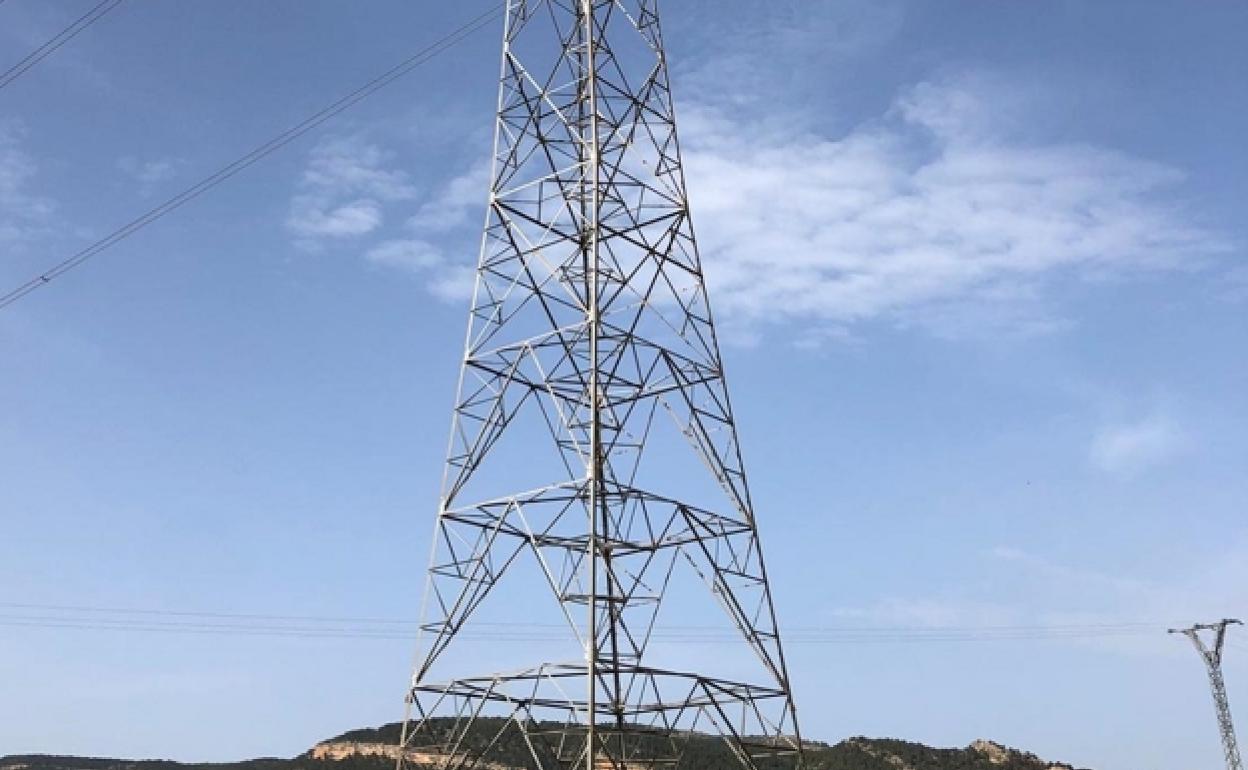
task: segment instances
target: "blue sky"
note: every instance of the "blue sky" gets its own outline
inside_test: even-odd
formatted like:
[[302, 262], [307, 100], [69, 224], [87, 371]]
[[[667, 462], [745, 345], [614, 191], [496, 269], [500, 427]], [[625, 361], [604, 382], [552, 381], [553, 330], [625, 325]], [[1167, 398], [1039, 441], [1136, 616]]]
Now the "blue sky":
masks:
[[[783, 627], [929, 629], [1140, 622], [1164, 626], [1248, 612], [1248, 361], [1248, 263], [1243, 205], [1248, 189], [1247, 7], [1237, 2], [970, 3], [668, 0], [665, 10], [692, 200]], [[312, 135], [0, 315], [0, 603], [340, 617], [414, 618], [419, 603], [482, 209], [499, 36], [492, 27]], [[487, 4], [339, 3], [326, 0], [130, 0], [0, 94], [0, 278], [8, 288], [169, 196], [453, 28]], [[403, 639], [320, 639], [37, 628], [0, 625], [0, 751], [214, 759], [293, 754], [342, 729], [398, 719], [413, 644]], [[1160, 632], [1105, 639], [792, 645], [789, 657], [806, 734], [829, 741], [860, 733], [960, 746], [982, 736], [1101, 770], [1215, 766], [1222, 759], [1199, 663], [1189, 648]], [[0, 6], [0, 61], [14, 61], [89, 7], [84, 2], [11, 0]], [[1232, 705], [1248, 710], [1248, 636], [1241, 636], [1226, 662]]]

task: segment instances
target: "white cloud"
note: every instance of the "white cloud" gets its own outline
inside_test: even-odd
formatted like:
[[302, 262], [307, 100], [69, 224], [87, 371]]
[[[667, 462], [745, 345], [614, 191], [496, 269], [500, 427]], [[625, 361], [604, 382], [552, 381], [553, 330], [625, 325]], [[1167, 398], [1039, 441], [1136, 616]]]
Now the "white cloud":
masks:
[[472, 297], [476, 276], [475, 266], [464, 264], [452, 264], [439, 271], [429, 283], [427, 288], [435, 296], [447, 302], [455, 303], [467, 301]]
[[448, 182], [439, 192], [421, 206], [409, 221], [408, 226], [419, 234], [435, 234], [444, 233], [468, 226], [481, 224], [472, 219], [472, 213], [484, 211], [491, 182], [491, 165], [487, 162], [482, 162]]
[[304, 238], [327, 237], [334, 238], [362, 235], [370, 233], [379, 227], [384, 219], [382, 207], [376, 200], [360, 199], [328, 206], [304, 196], [296, 201], [297, 214], [293, 215], [290, 223], [291, 229]]
[[1017, 607], [989, 602], [928, 597], [907, 599], [899, 598], [887, 598], [867, 607], [839, 608], [830, 613], [837, 619], [854, 623], [866, 623], [898, 628], [945, 629], [959, 629], [1004, 626], [1017, 622], [1022, 610]]
[[382, 148], [357, 136], [332, 138], [322, 142], [314, 148], [299, 185], [299, 191], [292, 201], [286, 227], [296, 236], [296, 243], [305, 248], [317, 249], [327, 241], [353, 238], [369, 234], [381, 227], [385, 219], [385, 203], [412, 199], [417, 194], [406, 173], [385, 168], [391, 157]]
[[[490, 167], [488, 163], [477, 163], [461, 174], [448, 181], [426, 199], [404, 226], [414, 237], [387, 240], [370, 249], [365, 256], [371, 264], [403, 270], [423, 277], [426, 288], [432, 295], [447, 302], [462, 303], [471, 297], [475, 280], [476, 244], [479, 238], [479, 222], [474, 220], [473, 214], [483, 214], [490, 184]], [[435, 237], [446, 245], [439, 245], [429, 239]], [[447, 257], [447, 251], [455, 251], [456, 257]]]
[[1159, 271], [1193, 269], [1226, 247], [1220, 238], [1192, 224], [1177, 208], [1158, 201], [1156, 195], [1183, 178], [1177, 170], [1092, 145], [1012, 143], [993, 119], [981, 78], [922, 83], [902, 94], [884, 117], [865, 123], [841, 138], [825, 137], [771, 123], [755, 123], [714, 106], [698, 105], [682, 110], [691, 201], [712, 294], [721, 317], [736, 325], [760, 326], [781, 321], [800, 321], [840, 328], [871, 320], [958, 336], [979, 331], [1038, 333], [1060, 328], [1067, 322], [1052, 308], [1050, 286], [1062, 280], [1103, 280]]
[[[286, 224], [299, 248], [316, 252], [332, 242], [343, 242], [362, 249], [363, 258], [370, 266], [399, 271], [419, 278], [432, 296], [458, 303], [471, 296], [475, 278], [475, 246], [479, 238], [479, 222], [470, 221], [472, 212], [484, 213], [490, 177], [488, 164], [474, 164], [464, 174], [454, 177], [422, 199], [407, 172], [393, 169], [394, 155], [379, 144], [357, 136], [331, 138], [316, 145], [298, 184]], [[392, 223], [397, 209], [415, 206], [415, 212], [400, 226]]]
[[17, 125], [0, 122], [0, 245], [13, 246], [26, 241], [49, 226], [55, 206], [52, 201], [31, 191], [30, 184], [39, 171], [34, 159], [22, 149], [20, 142], [21, 130]]
[[117, 168], [130, 178], [139, 184], [140, 193], [144, 196], [152, 194], [158, 186], [175, 178], [183, 161], [171, 158], [166, 158], [147, 160], [141, 160], [132, 156], [124, 156], [117, 161]]
[[924, 80], [895, 97], [892, 110], [894, 115], [916, 126], [920, 126], [945, 141], [959, 144], [986, 143], [1005, 140], [1027, 123], [1027, 117], [1036, 107], [1043, 89], [1032, 83], [1012, 83], [986, 72], [967, 71], [955, 76]]
[[991, 555], [1033, 591], [1030, 612], [1039, 611], [1052, 622], [1143, 622], [1155, 624], [1158, 629], [1237, 612], [1248, 600], [1248, 543], [1243, 532], [1232, 531], [1213, 548], [1188, 562], [1168, 562], [1159, 577], [1122, 576], [1091, 567], [1071, 566], [1016, 548], [1006, 547], [994, 549]]
[[440, 248], [426, 241], [418, 239], [396, 239], [382, 242], [365, 253], [365, 259], [372, 264], [404, 271], [424, 278], [429, 292], [438, 298], [448, 301], [461, 301], [471, 296], [475, 275], [475, 271], [471, 265], [449, 261]]
[[332, 137], [319, 143], [312, 151], [311, 161], [302, 178], [305, 186], [340, 194], [362, 193], [387, 201], [411, 199], [416, 192], [404, 171], [390, 170], [383, 167], [393, 159], [390, 153], [358, 136], [346, 137]]
[[420, 240], [394, 240], [384, 242], [366, 252], [366, 259], [373, 264], [413, 271], [422, 271], [440, 266], [444, 261], [440, 250], [428, 242]]
[[1094, 437], [1089, 450], [1089, 460], [1095, 468], [1113, 474], [1130, 474], [1154, 467], [1180, 455], [1188, 448], [1188, 439], [1180, 428], [1169, 418], [1159, 415], [1154, 415], [1136, 422], [1105, 427]]
[[[812, 116], [798, 110], [744, 108], [728, 93], [682, 105], [681, 117], [690, 200], [721, 332], [730, 340], [760, 341], [775, 326], [797, 322], [805, 329], [798, 343], [807, 347], [857, 340], [863, 324], [884, 324], [954, 338], [1050, 334], [1073, 325], [1061, 304], [1069, 284], [1127, 280], [1206, 268], [1229, 247], [1223, 237], [1200, 226], [1175, 203], [1174, 188], [1184, 180], [1180, 170], [1103, 147], [1076, 143], [1045, 143], [1023, 139], [1030, 90], [987, 75], [967, 74], [924, 81], [902, 91], [881, 114], [836, 137], [808, 130]], [[417, 197], [404, 174], [383, 169], [387, 153], [357, 139], [328, 142], [317, 148], [293, 206], [289, 227], [305, 244], [381, 233], [388, 203]], [[418, 265], [435, 293], [460, 298], [475, 255], [479, 222], [489, 184], [488, 166], [478, 162], [431, 194], [407, 221], [407, 256], [369, 257], [375, 263], [411, 260], [412, 243], [437, 246], [462, 275], [451, 288], [440, 282], [448, 273]]]
[[[701, 244], [707, 278], [725, 338], [750, 342], [764, 339], [769, 327], [794, 321], [804, 325], [803, 347], [857, 339], [857, 326], [876, 322], [952, 337], [1052, 334], [1073, 324], [1061, 310], [1062, 285], [1072, 282], [1101, 282], [1203, 268], [1229, 247], [1222, 237], [1199, 226], [1165, 196], [1184, 178], [1179, 170], [1102, 147], [1072, 143], [1034, 143], [1016, 138], [1029, 110], [1021, 90], [997, 78], [970, 74], [924, 82], [904, 90], [881, 115], [836, 138], [802, 129], [812, 123], [805, 114], [742, 109], [731, 94], [681, 106], [681, 118], [691, 205]], [[421, 240], [451, 235], [468, 245], [489, 181], [487, 166], [479, 163], [444, 186], [408, 222]]]

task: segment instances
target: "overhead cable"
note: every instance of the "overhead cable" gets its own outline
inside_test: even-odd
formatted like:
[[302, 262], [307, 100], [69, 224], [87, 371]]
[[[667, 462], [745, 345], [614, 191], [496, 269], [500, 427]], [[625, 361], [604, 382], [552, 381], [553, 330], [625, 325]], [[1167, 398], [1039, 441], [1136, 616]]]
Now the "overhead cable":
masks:
[[31, 603], [0, 602], [0, 611], [10, 609], [48, 611], [60, 613], [77, 613], [180, 617], [246, 620], [289, 621], [319, 623], [346, 623], [413, 624], [417, 621], [388, 618], [362, 617], [332, 617], [316, 615], [293, 615], [174, 610], [155, 608], [127, 608], [75, 605]]
[[[417, 625], [418, 621], [409, 618], [284, 614], [251, 612], [247, 613], [157, 608], [127, 608], [108, 606], [0, 601], [0, 613], [9, 610], [37, 611], [41, 613], [134, 616], [294, 622], [321, 624], [342, 624]], [[918, 632], [990, 632], [1002, 634], [1042, 630], [1051, 632], [1114, 631], [1127, 629], [1152, 631], [1167, 624], [1159, 622], [1120, 622], [1047, 624], [1004, 624], [957, 626], [804, 626], [785, 629], [791, 633], [814, 633], [830, 631], [891, 632], [902, 630]], [[529, 620], [499, 621], [476, 624], [490, 627], [566, 628], [566, 623], [536, 623]], [[665, 627], [691, 632], [721, 630], [721, 625], [678, 624]]]
[[[412, 620], [304, 615], [211, 612], [155, 609], [123, 609], [69, 605], [21, 603], [0, 603], [0, 627], [107, 631], [374, 640], [410, 640], [420, 624]], [[801, 645], [969, 642], [1049, 641], [1154, 635], [1163, 623], [1086, 623], [1074, 624], [920, 627], [795, 627], [787, 630], [786, 641]], [[462, 638], [478, 641], [557, 642], [567, 638], [564, 623], [502, 622], [472, 624], [461, 633]], [[655, 644], [715, 644], [739, 641], [739, 632], [723, 626], [660, 625], [650, 637]]]
[[77, 267], [114, 245], [212, 189], [421, 66], [484, 27], [500, 15], [503, 6], [495, 5], [492, 9], [478, 16], [355, 90], [344, 96], [143, 214], [61, 261], [49, 269], [0, 296], [0, 309], [5, 308]]
[[[387, 630], [375, 630], [352, 628], [338, 629], [330, 627], [269, 626], [191, 623], [128, 623], [123, 621], [28, 618], [0, 618], [0, 627], [175, 634], [243, 636], [258, 636], [391, 641], [411, 641], [413, 634]], [[1153, 636], [1157, 632], [1134, 629], [1092, 629], [1054, 633], [1038, 627], [1034, 632], [1009, 634], [977, 633], [918, 633], [911, 629], [900, 629], [894, 633], [859, 633], [847, 628], [841, 633], [788, 636], [785, 643], [804, 646], [893, 644], [967, 643], [1066, 641]], [[531, 631], [518, 627], [513, 630], [464, 631], [456, 637], [466, 641], [493, 643], [504, 641], [548, 644], [567, 640], [566, 633]], [[662, 633], [655, 631], [650, 642], [656, 645], [706, 645], [739, 643], [741, 635], [728, 632], [717, 634], [700, 634]]]
[[0, 76], [0, 89], [4, 88], [28, 71], [121, 4], [124, 0], [103, 0], [98, 4], [12, 66]]

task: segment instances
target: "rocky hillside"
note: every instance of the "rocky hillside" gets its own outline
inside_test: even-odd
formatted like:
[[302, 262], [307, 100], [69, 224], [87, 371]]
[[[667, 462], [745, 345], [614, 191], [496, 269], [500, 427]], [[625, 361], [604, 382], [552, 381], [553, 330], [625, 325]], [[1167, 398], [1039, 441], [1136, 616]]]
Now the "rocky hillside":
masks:
[[[375, 728], [355, 730], [318, 744], [300, 756], [289, 759], [259, 759], [227, 764], [199, 764], [154, 760], [128, 760], [36, 755], [0, 757], [0, 770], [391, 770], [397, 757], [398, 723]], [[897, 740], [852, 738], [835, 745], [812, 743], [807, 746], [807, 770], [1074, 770], [1069, 765], [1046, 762], [1032, 755], [980, 740], [963, 749], [939, 749]], [[689, 746], [680, 770], [723, 770], [735, 766], [720, 740], [698, 736]], [[520, 747], [503, 746], [494, 753], [483, 770], [511, 770], [519, 765]], [[409, 757], [415, 764], [434, 764], [436, 756], [418, 753]]]

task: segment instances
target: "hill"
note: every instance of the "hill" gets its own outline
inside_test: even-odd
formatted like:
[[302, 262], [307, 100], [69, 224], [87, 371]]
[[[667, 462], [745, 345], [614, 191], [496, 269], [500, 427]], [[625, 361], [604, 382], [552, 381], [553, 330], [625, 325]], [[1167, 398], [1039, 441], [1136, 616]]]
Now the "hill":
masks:
[[[305, 753], [290, 759], [264, 758], [226, 764], [184, 763], [161, 760], [132, 760], [40, 755], [16, 755], [0, 757], [0, 770], [391, 770], [396, 758], [400, 724], [394, 723], [379, 727], [353, 730], [317, 744]], [[807, 743], [806, 770], [1074, 770], [1070, 765], [1046, 762], [1030, 754], [1007, 748], [988, 741], [978, 741], [963, 749], [940, 749], [899, 740], [856, 737], [837, 744]], [[721, 770], [735, 766], [722, 741], [708, 736], [693, 736], [680, 770]], [[490, 758], [494, 767], [504, 767], [520, 763], [521, 748], [516, 741], [505, 741]]]

